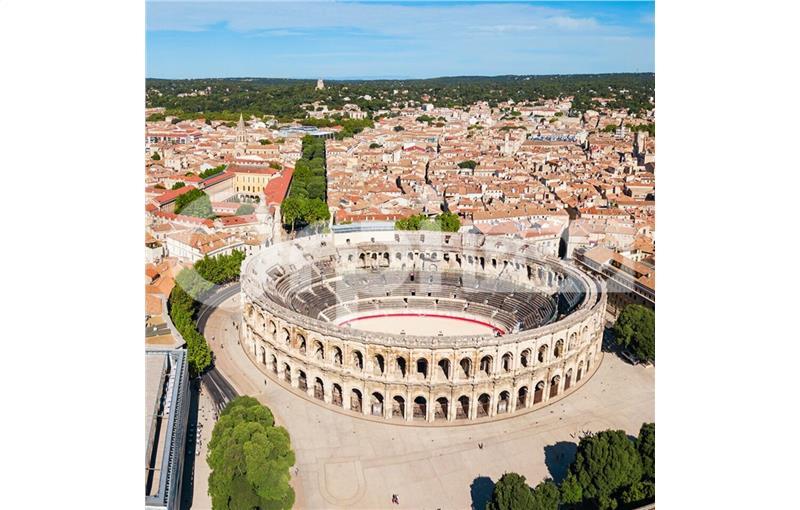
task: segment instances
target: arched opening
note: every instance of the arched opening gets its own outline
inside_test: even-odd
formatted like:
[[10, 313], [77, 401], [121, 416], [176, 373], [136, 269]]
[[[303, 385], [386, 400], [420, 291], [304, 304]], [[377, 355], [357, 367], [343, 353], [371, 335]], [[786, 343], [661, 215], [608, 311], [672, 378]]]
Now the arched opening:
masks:
[[511, 353], [507, 353], [502, 356], [502, 368], [504, 372], [510, 372], [512, 369], [512, 355]]
[[521, 409], [526, 407], [527, 403], [528, 390], [527, 386], [524, 386], [518, 389], [518, 396], [516, 404], [516, 410]]
[[489, 415], [491, 399], [490, 395], [483, 393], [478, 399], [477, 416], [478, 418], [485, 417]]
[[290, 336], [289, 332], [286, 328], [282, 328], [281, 333], [281, 340], [286, 344], [288, 344], [290, 340]]
[[449, 380], [450, 378], [450, 360], [446, 359], [442, 359], [438, 361], [438, 366], [445, 379]]
[[406, 361], [403, 357], [399, 357], [397, 358], [396, 359], [396, 367], [397, 371], [401, 377], [405, 378], [406, 374]]
[[567, 345], [567, 349], [568, 351], [571, 349], [575, 349], [577, 345], [577, 333], [572, 333], [569, 338], [569, 341]]
[[342, 389], [339, 384], [334, 383], [332, 389], [332, 404], [337, 406], [342, 407], [343, 403], [343, 398]]
[[385, 368], [385, 364], [383, 356], [378, 354], [373, 357], [373, 373], [376, 375], [383, 375]]
[[507, 390], [500, 393], [499, 398], [497, 405], [497, 414], [502, 414], [508, 412], [510, 403], [510, 394]]
[[291, 378], [291, 369], [289, 365], [288, 364], [284, 364], [284, 378], [287, 383], [291, 383], [292, 379]]
[[488, 355], [481, 358], [480, 363], [479, 370], [487, 375], [490, 375], [492, 370], [492, 357]]
[[540, 381], [536, 384], [535, 389], [533, 403], [534, 405], [538, 403], [542, 402], [545, 386], [545, 381]]
[[324, 386], [323, 382], [320, 378], [316, 378], [315, 380], [314, 391], [314, 397], [319, 400], [324, 400]]
[[304, 391], [308, 390], [307, 383], [307, 379], [306, 375], [304, 371], [300, 370], [298, 376], [298, 388]]
[[462, 374], [464, 378], [469, 378], [471, 375], [471, 360], [468, 358], [462, 358], [459, 364], [461, 368]]
[[422, 374], [423, 378], [427, 379], [428, 373], [428, 361], [424, 358], [419, 358], [416, 362], [416, 368], [417, 374]]
[[538, 353], [538, 358], [537, 358], [540, 363], [544, 363], [546, 359], [548, 349], [547, 345], [543, 345], [539, 348]]
[[333, 347], [333, 363], [338, 366], [342, 366], [343, 359], [342, 350], [338, 347]]
[[278, 363], [277, 359], [275, 355], [271, 355], [271, 364], [273, 373], [276, 374], [278, 373]]
[[563, 354], [563, 347], [564, 343], [563, 340], [558, 340], [555, 345], [554, 352], [554, 356], [556, 359], [560, 358]]
[[531, 357], [531, 353], [530, 349], [526, 349], [521, 353], [520, 358], [520, 364], [522, 367], [526, 367], [530, 366]]
[[352, 356], [353, 360], [353, 367], [359, 370], [363, 370], [363, 358], [362, 354], [358, 351], [354, 351]]
[[414, 399], [413, 409], [413, 413], [412, 415], [413, 419], [420, 419], [425, 420], [427, 416], [427, 401], [423, 396], [419, 396]]
[[371, 414], [374, 416], [383, 416], [383, 402], [384, 400], [382, 395], [378, 392], [373, 392], [371, 398]]
[[356, 389], [352, 389], [351, 396], [350, 407], [352, 411], [358, 412], [362, 412], [362, 395], [360, 391]]
[[469, 419], [469, 396], [462, 396], [458, 398], [458, 405], [456, 408], [456, 419]]
[[270, 321], [269, 324], [269, 334], [273, 337], [271, 338], [275, 339], [275, 337], [277, 329], [276, 324], [272, 321]]
[[445, 420], [448, 418], [448, 414], [449, 404], [448, 399], [444, 397], [439, 397], [441, 398], [436, 399], [435, 411], [434, 416], [434, 420], [442, 419]]
[[398, 418], [405, 419], [405, 401], [403, 397], [398, 395], [393, 398], [392, 415], [393, 418]]
[[264, 365], [266, 365], [266, 350], [264, 346], [260, 346], [260, 355], [261, 363]]
[[306, 341], [305, 337], [301, 334], [297, 334], [295, 340], [295, 345], [299, 348], [304, 355], [306, 351]]
[[569, 369], [565, 377], [565, 381], [564, 388], [565, 391], [569, 389], [571, 385], [572, 376], [573, 370]]
[[314, 357], [315, 359], [320, 361], [324, 360], [325, 357], [324, 352], [324, 348], [320, 342], [315, 340], [314, 345]]
[[558, 376], [555, 376], [551, 379], [549, 397], [552, 398], [558, 395], [559, 388], [558, 387], [560, 380], [560, 376], [556, 375]]
[[582, 377], [583, 367], [583, 361], [581, 361], [578, 367], [576, 378], [576, 382], [578, 382], [580, 381]]

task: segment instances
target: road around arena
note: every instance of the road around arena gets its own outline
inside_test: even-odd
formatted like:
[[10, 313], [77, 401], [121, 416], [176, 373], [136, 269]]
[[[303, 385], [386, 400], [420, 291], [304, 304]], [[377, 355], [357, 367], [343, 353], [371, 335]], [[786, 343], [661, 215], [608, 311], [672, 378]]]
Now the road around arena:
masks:
[[515, 471], [525, 476], [532, 486], [546, 477], [560, 478], [570, 461], [582, 432], [618, 428], [634, 436], [643, 422], [654, 421], [654, 391], [655, 367], [630, 366], [612, 353], [605, 353], [601, 366], [591, 380], [569, 397], [536, 411], [504, 420], [453, 427], [412, 427], [372, 421], [327, 409], [269, 380], [250, 362], [238, 341], [238, 324], [241, 317], [238, 294], [221, 301], [218, 307], [209, 311], [204, 333], [215, 353], [215, 367], [239, 394], [252, 395], [271, 409], [278, 424], [288, 428], [297, 458], [297, 473], [291, 480], [297, 496], [296, 509], [347, 508], [373, 509], [390, 507], [392, 494], [398, 494], [401, 508], [459, 509], [482, 506], [491, 493], [492, 485], [504, 472]]

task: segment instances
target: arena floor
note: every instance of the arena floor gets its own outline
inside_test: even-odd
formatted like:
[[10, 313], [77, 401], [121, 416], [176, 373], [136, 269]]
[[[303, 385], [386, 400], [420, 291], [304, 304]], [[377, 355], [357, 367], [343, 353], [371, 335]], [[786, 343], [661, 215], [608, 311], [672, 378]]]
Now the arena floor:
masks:
[[437, 314], [420, 313], [406, 313], [370, 315], [347, 319], [338, 323], [342, 326], [349, 326], [355, 329], [382, 333], [427, 336], [488, 335], [496, 331], [502, 335], [503, 331], [489, 323], [475, 319]]

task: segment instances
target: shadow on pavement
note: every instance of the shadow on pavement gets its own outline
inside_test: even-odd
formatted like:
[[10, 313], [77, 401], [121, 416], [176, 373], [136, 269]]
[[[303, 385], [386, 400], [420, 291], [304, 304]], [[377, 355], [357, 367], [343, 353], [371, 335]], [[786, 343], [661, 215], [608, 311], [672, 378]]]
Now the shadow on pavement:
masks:
[[490, 501], [495, 485], [489, 477], [479, 476], [474, 479], [471, 485], [470, 490], [473, 510], [485, 510], [486, 504]]
[[545, 463], [552, 479], [558, 484], [562, 482], [566, 476], [570, 464], [574, 461], [577, 450], [577, 443], [565, 441], [561, 441], [551, 445], [545, 446], [544, 450], [545, 456]]
[[190, 405], [188, 419], [182, 481], [180, 506], [181, 510], [190, 510], [193, 501], [194, 467], [197, 447], [196, 440], [199, 405], [199, 384], [195, 378], [190, 383], [189, 391], [190, 395]]

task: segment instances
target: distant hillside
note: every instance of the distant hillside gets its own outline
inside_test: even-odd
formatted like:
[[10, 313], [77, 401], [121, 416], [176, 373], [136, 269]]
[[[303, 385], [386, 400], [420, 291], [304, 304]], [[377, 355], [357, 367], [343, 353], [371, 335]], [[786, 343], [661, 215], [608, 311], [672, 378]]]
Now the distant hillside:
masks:
[[516, 101], [534, 101], [574, 95], [573, 107], [574, 115], [596, 106], [592, 101], [593, 97], [611, 98], [613, 106], [627, 109], [631, 113], [639, 113], [654, 108], [649, 99], [655, 95], [655, 73], [622, 73], [618, 74], [550, 75], [465, 76], [402, 80], [325, 80], [325, 89], [315, 90], [316, 80], [260, 78], [191, 79], [186, 80], [146, 79], [147, 106], [164, 106], [173, 114], [189, 118], [199, 116], [231, 120], [241, 112], [258, 116], [271, 115], [284, 119], [301, 118], [306, 115], [301, 105], [320, 101], [332, 109], [339, 108], [346, 103], [354, 103], [369, 113], [410, 102], [450, 107], [466, 106], [478, 101], [487, 101], [492, 105], [512, 99]]

